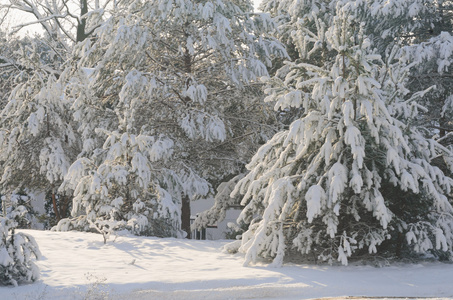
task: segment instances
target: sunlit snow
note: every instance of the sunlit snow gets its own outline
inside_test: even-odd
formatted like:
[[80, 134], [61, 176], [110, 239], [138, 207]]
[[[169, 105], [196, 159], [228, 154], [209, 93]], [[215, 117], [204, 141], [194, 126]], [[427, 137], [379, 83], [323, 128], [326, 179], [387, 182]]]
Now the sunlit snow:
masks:
[[17, 287], [0, 287], [0, 299], [165, 299], [308, 299], [330, 297], [337, 299], [342, 296], [421, 297], [438, 297], [435, 299], [450, 299], [453, 295], [453, 264], [431, 263], [385, 266], [381, 267], [356, 265], [347, 266], [305, 265], [287, 264], [280, 268], [271, 268], [264, 264], [243, 268], [243, 255], [224, 253], [221, 249], [228, 241], [202, 241], [167, 238], [163, 239], [131, 236], [119, 236], [103, 245], [102, 236], [98, 234], [77, 232], [58, 232], [23, 230], [35, 237], [40, 247], [43, 257], [37, 264], [41, 271], [41, 279], [37, 282]]

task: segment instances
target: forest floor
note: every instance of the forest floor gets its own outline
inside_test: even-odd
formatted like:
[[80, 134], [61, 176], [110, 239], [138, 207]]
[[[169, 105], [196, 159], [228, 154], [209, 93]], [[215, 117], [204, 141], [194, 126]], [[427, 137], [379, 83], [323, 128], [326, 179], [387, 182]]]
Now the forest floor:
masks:
[[41, 271], [41, 277], [37, 282], [16, 287], [0, 287], [0, 299], [10, 300], [47, 299], [206, 299], [380, 299], [453, 299], [453, 264], [433, 262], [391, 265], [383, 267], [376, 267], [369, 265], [335, 266], [296, 264], [287, 264], [280, 268], [272, 268], [263, 263], [249, 267], [243, 267], [243, 255], [224, 253], [221, 248], [230, 241], [202, 241], [167, 238], [156, 238], [122, 235], [109, 239], [105, 245], [101, 235], [92, 233], [21, 230], [35, 238], [43, 255], [42, 259], [36, 262]]

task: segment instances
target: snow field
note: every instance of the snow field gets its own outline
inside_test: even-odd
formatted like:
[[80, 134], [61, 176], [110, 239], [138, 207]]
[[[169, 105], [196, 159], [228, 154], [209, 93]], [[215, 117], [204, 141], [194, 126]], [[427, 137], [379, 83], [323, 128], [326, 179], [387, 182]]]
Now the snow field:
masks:
[[81, 232], [58, 232], [23, 230], [35, 237], [43, 255], [43, 259], [37, 262], [41, 272], [41, 278], [38, 282], [17, 287], [0, 287], [0, 299], [126, 299], [130, 300], [137, 299], [308, 299], [328, 297], [335, 299], [348, 296], [383, 297], [437, 297], [437, 299], [453, 299], [453, 264], [432, 263], [375, 268], [371, 266], [352, 266], [346, 267], [285, 264], [282, 268], [271, 268], [263, 264], [243, 268], [244, 255], [224, 253], [221, 248], [229, 241], [201, 241], [166, 238], [165, 239], [133, 236], [118, 236], [115, 240], [111, 239], [104, 246], [101, 235]]

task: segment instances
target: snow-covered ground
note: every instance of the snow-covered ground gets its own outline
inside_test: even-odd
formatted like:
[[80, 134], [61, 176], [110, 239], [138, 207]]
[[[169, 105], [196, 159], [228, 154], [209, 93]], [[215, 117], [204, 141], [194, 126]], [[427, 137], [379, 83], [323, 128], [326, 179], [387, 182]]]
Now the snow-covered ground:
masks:
[[37, 283], [13, 287], [0, 287], [0, 300], [16, 299], [20, 300], [33, 299], [235, 299], [305, 299], [329, 297], [338, 298], [344, 296], [389, 297], [435, 297], [439, 299], [453, 299], [453, 264], [428, 263], [377, 268], [370, 266], [359, 266], [339, 267], [304, 265], [286, 265], [281, 268], [271, 268], [264, 265], [249, 267], [242, 267], [243, 258], [240, 254], [233, 255], [222, 252], [221, 248], [228, 241], [206, 241], [150, 238], [129, 236], [120, 236], [104, 245], [100, 235], [90, 233], [74, 232], [63, 233], [58, 232], [23, 230], [35, 237], [44, 257], [37, 263], [41, 271], [41, 278]]

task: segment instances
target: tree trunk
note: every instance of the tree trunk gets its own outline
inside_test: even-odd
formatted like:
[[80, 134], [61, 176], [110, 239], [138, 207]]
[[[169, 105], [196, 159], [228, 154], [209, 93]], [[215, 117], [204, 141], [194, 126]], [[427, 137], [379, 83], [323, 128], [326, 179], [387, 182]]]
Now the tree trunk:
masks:
[[181, 215], [181, 229], [187, 233], [187, 234], [186, 238], [190, 239], [191, 237], [190, 218], [191, 214], [190, 207], [190, 201], [189, 197], [185, 196], [184, 196], [182, 200]]
[[81, 10], [81, 14], [80, 21], [78, 21], [77, 30], [76, 42], [81, 42], [85, 40], [87, 37], [87, 35], [85, 31], [86, 27], [86, 18], [82, 18], [82, 16], [89, 12], [88, 11], [87, 0], [80, 0]]
[[62, 201], [60, 201], [60, 217], [63, 218], [69, 217], [68, 216], [68, 210], [70, 198], [69, 196], [64, 196], [63, 198], [62, 196]]
[[402, 258], [403, 244], [405, 240], [404, 237], [405, 237], [403, 233], [399, 232], [397, 238], [396, 245], [396, 249], [395, 253], [398, 258]]
[[449, 126], [448, 122], [445, 117], [441, 117], [439, 120], [439, 128], [440, 126], [439, 132], [440, 138], [444, 137], [446, 135], [448, 126]]
[[[6, 213], [7, 215], [6, 211], [7, 207], [6, 208], [6, 199], [4, 198], [5, 200], [1, 200], [1, 199], [0, 197], [0, 201], [2, 202], [2, 212], [4, 217], [6, 217]], [[1, 194], [0, 196], [1, 197]]]
[[56, 196], [54, 190], [52, 190], [52, 194], [51, 194], [53, 206], [54, 212], [56, 216], [57, 220], [57, 224], [61, 219], [60, 212], [59, 212], [56, 202]]

